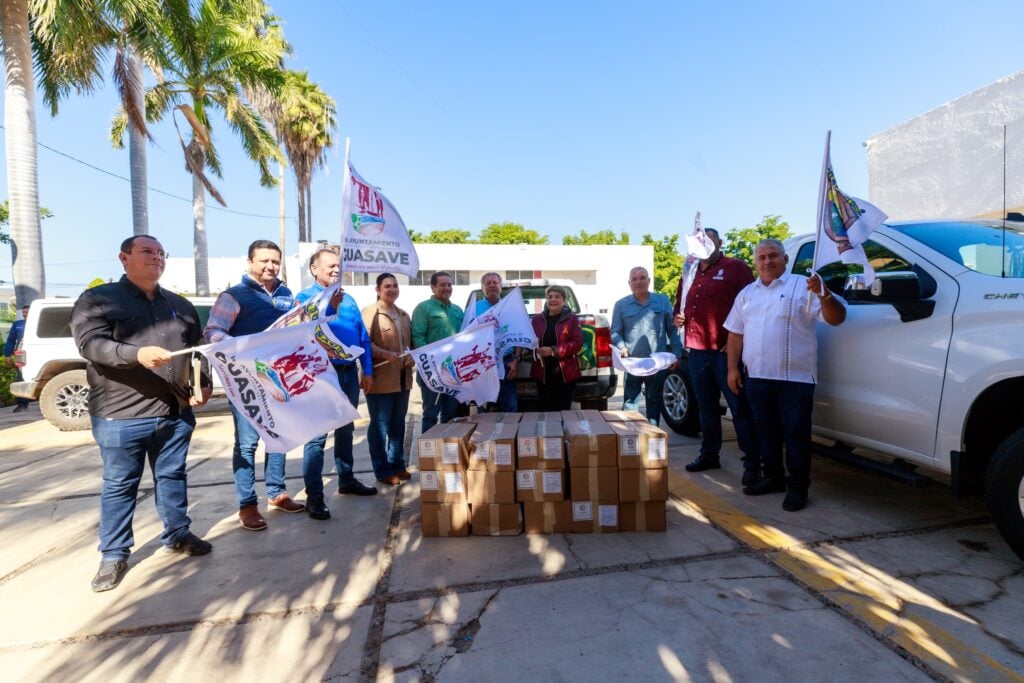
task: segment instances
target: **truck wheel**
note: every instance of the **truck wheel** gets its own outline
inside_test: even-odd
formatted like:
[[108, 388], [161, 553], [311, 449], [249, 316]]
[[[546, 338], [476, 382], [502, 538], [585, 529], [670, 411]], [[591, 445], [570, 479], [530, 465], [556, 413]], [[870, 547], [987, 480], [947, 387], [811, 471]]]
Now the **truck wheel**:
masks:
[[52, 424], [62, 431], [76, 431], [89, 429], [91, 424], [88, 408], [89, 389], [85, 369], [79, 369], [64, 372], [49, 380], [41, 393], [39, 401], [42, 414]]
[[1024, 560], [1024, 429], [1019, 429], [1004, 440], [995, 451], [989, 464], [986, 479], [986, 501], [995, 523], [998, 529], [1010, 547], [1020, 558]]
[[698, 409], [692, 385], [687, 368], [684, 362], [666, 376], [662, 391], [663, 397], [663, 415], [668, 426], [677, 433], [687, 436], [696, 436], [700, 433]]

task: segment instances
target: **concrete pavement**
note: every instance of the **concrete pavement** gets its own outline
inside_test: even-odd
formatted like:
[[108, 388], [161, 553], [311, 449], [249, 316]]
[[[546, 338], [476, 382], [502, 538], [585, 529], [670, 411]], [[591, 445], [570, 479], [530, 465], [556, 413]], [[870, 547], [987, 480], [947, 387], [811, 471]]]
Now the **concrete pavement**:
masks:
[[[159, 525], [149, 488], [140, 496], [130, 570], [119, 589], [98, 595], [88, 589], [98, 563], [95, 532], [100, 484], [99, 454], [88, 433], [61, 434], [42, 421], [6, 424], [7, 409], [0, 413], [0, 597], [8, 616], [0, 627], [0, 668], [9, 680], [338, 680], [836, 680], [1024, 680], [1024, 565], [1005, 547], [978, 501], [955, 501], [944, 487], [913, 489], [816, 458], [810, 506], [798, 514], [781, 511], [781, 495], [750, 498], [740, 494], [737, 450], [730, 439], [723, 454], [724, 470], [694, 475], [682, 471], [699, 446], [697, 440], [671, 436], [669, 526], [664, 534], [565, 535], [451, 539], [423, 538], [419, 532], [417, 479], [372, 498], [329, 496], [332, 520], [318, 523], [303, 515], [267, 512], [268, 531], [249, 533], [237, 524], [230, 467], [231, 419], [215, 411], [202, 415], [190, 458], [190, 509], [195, 531], [215, 544], [212, 555], [190, 559], [159, 551]], [[302, 499], [299, 452], [288, 455], [289, 490]], [[357, 428], [357, 470], [372, 481], [362, 427]]]

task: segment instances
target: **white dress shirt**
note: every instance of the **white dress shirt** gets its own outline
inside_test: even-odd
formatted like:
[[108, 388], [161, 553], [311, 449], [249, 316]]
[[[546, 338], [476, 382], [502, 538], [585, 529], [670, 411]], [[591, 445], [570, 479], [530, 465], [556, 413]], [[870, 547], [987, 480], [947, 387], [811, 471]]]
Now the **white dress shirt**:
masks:
[[[790, 273], [786, 273], [766, 286], [759, 278], [739, 292], [724, 326], [728, 331], [743, 335], [742, 359], [749, 377], [816, 384], [816, 351], [815, 320], [823, 320], [819, 298], [806, 289], [807, 277]], [[839, 297], [834, 297], [845, 307], [845, 302]], [[810, 301], [809, 311], [807, 305], [808, 297]]]

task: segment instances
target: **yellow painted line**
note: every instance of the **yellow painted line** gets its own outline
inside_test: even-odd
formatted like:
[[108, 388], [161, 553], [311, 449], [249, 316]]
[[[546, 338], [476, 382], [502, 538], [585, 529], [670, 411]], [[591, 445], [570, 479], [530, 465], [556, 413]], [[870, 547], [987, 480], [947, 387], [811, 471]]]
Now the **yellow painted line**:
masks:
[[765, 552], [765, 558], [805, 585], [820, 593], [883, 637], [895, 643], [943, 675], [958, 681], [1016, 681], [1024, 683], [1024, 676], [965, 643], [933, 621], [917, 613], [904, 614], [906, 610], [916, 607], [966, 623], [977, 625], [970, 618], [949, 608], [936, 599], [864, 562], [858, 557], [838, 548], [807, 548], [799, 539], [751, 517], [682, 475], [670, 470], [669, 487], [673, 495], [690, 504], [720, 528], [746, 546]]

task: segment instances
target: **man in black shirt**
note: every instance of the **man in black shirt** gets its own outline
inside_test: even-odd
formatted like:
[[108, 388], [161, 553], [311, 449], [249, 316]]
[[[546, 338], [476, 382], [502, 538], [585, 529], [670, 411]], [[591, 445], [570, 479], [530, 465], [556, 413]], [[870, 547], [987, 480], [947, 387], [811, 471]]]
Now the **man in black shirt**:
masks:
[[204, 404], [213, 389], [208, 372], [202, 374], [200, 399], [192, 396], [189, 388], [190, 362], [188, 354], [172, 357], [171, 352], [198, 345], [203, 332], [195, 308], [185, 299], [158, 286], [166, 263], [166, 255], [158, 239], [138, 235], [122, 242], [119, 258], [126, 272], [120, 281], [89, 289], [78, 299], [71, 314], [71, 327], [81, 355], [88, 361], [89, 405], [93, 433], [103, 460], [103, 487], [100, 501], [99, 550], [102, 555], [100, 568], [91, 585], [97, 593], [115, 588], [124, 577], [133, 540], [132, 525], [138, 489], [147, 457], [156, 483], [155, 502], [164, 526], [161, 542], [167, 552], [198, 556], [210, 552], [212, 545], [192, 534], [187, 509], [186, 455], [195, 423], [191, 407]]

